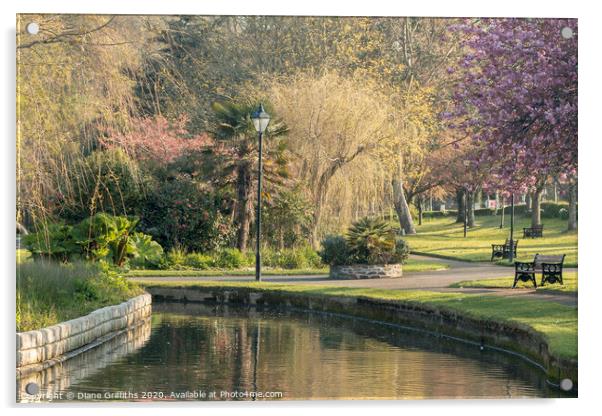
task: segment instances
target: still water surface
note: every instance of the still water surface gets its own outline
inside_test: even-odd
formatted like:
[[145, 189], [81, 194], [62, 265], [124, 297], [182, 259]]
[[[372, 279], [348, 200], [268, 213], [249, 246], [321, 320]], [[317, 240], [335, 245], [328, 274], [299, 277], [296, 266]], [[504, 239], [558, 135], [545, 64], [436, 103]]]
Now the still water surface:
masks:
[[[261, 311], [251, 308], [189, 304], [158, 303], [153, 305], [152, 321], [121, 337], [50, 370], [20, 380], [17, 386], [19, 401], [102, 400], [247, 400], [360, 399], [487, 398], [560, 397], [561, 393], [547, 386], [545, 373], [519, 358], [489, 350], [482, 352], [477, 347], [413, 331], [353, 318], [298, 311]], [[35, 382], [42, 389], [37, 397], [22, 393], [29, 382]]]

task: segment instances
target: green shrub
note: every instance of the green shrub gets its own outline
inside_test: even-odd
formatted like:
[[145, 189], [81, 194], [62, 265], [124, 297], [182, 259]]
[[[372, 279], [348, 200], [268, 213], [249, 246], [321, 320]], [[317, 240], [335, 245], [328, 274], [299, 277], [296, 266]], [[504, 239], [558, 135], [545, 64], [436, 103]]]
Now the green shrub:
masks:
[[181, 269], [185, 269], [186, 267], [185, 263], [187, 254], [185, 250], [179, 247], [172, 247], [168, 252], [165, 259], [165, 267], [178, 270]]
[[448, 217], [454, 215], [455, 215], [455, 211], [452, 211], [448, 210], [446, 211], [424, 211], [423, 214], [423, 219], [437, 218], [441, 218]]
[[129, 238], [130, 251], [132, 258], [129, 263], [136, 268], [158, 268], [163, 259], [164, 253], [160, 244], [152, 240], [152, 237], [143, 233], [135, 233]]
[[300, 250], [305, 260], [307, 267], [314, 268], [321, 268], [324, 266], [318, 253], [312, 247], [307, 245], [296, 250]]
[[351, 258], [350, 248], [345, 237], [338, 235], [329, 235], [324, 238], [321, 243], [322, 248], [318, 253], [323, 263], [329, 265], [341, 265], [350, 264]]
[[564, 208], [561, 208], [558, 212], [558, 217], [563, 220], [568, 220], [569, 216], [568, 209]]
[[214, 259], [214, 263], [216, 267], [228, 269], [234, 269], [239, 268], [244, 266], [246, 262], [246, 257], [240, 250], [232, 248], [226, 248], [215, 253]]
[[494, 215], [496, 214], [496, 210], [495, 209], [487, 208], [478, 208], [480, 209], [475, 209], [474, 212], [475, 216], [481, 216]]
[[[153, 192], [149, 194], [142, 209], [142, 217], [141, 230], [149, 234], [166, 249], [180, 246], [196, 252], [209, 252], [218, 251], [232, 243], [235, 233], [235, 228], [229, 216], [225, 215], [223, 207], [224, 201], [230, 199], [215, 192], [209, 192], [198, 180], [187, 174], [179, 174], [175, 178], [167, 180], [159, 185]], [[185, 164], [185, 160], [173, 162], [176, 166], [178, 163]], [[190, 170], [190, 165], [185, 168]]]
[[300, 269], [308, 267], [308, 263], [302, 251], [298, 249], [283, 249], [281, 255], [280, 260], [279, 267], [286, 269]]
[[[563, 209], [568, 211], [568, 204], [566, 203], [542, 202], [540, 206], [543, 211], [541, 215], [544, 218], [560, 218], [560, 211]], [[567, 218], [568, 220], [568, 215]]]
[[68, 225], [56, 223], [51, 223], [43, 230], [23, 236], [22, 240], [23, 244], [32, 254], [34, 258], [41, 258], [51, 259], [64, 262], [74, 257], [81, 252], [80, 247], [76, 243], [72, 234], [72, 227]]
[[253, 266], [255, 265], [256, 257], [256, 256], [255, 252], [251, 251], [247, 251], [243, 253], [244, 255], [244, 266], [248, 267]]
[[324, 264], [333, 265], [360, 264], [379, 264], [402, 263], [407, 259], [410, 250], [407, 242], [397, 235], [391, 225], [382, 219], [365, 217], [352, 224], [345, 236], [327, 236], [322, 242], [322, 249], [319, 254]]
[[212, 256], [200, 253], [190, 253], [185, 256], [184, 265], [194, 269], [205, 270], [213, 267], [214, 261]]
[[62, 224], [49, 224], [39, 232], [30, 234], [23, 238], [23, 243], [33, 256], [65, 262], [84, 258], [95, 261], [103, 260], [108, 261], [117, 266], [123, 266], [130, 257], [136, 257], [137, 245], [142, 245], [143, 257], [148, 255], [148, 261], [157, 265], [162, 249], [147, 236], [138, 232], [137, 242], [132, 242], [133, 231], [138, 223], [138, 219], [120, 216], [114, 216], [100, 212], [73, 226]]
[[378, 218], [364, 217], [351, 225], [346, 234], [346, 240], [348, 244], [350, 253], [353, 258], [353, 263], [370, 264], [389, 263], [395, 252], [395, 233], [390, 224]]
[[[515, 204], [514, 210], [515, 214], [516, 215], [528, 215], [529, 213], [526, 208], [526, 204]], [[509, 204], [504, 207], [504, 214], [506, 215], [510, 215], [511, 213], [511, 206], [509, 200], [507, 200], [505, 204]]]
[[405, 262], [409, 256], [410, 252], [410, 247], [407, 241], [398, 236], [397, 236], [395, 240], [395, 254], [392, 260], [394, 262], [405, 263]]

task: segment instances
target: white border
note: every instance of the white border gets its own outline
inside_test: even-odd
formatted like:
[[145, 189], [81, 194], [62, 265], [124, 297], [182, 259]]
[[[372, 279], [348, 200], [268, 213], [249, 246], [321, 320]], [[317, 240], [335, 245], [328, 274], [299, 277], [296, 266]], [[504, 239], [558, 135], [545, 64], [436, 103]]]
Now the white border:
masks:
[[[309, 0], [290, 2], [271, 0], [231, 0], [226, 2], [193, 0], [144, 1], [105, 0], [93, 2], [59, 0], [49, 1], [20, 0], [17, 4], [2, 1], [2, 75], [1, 124], [3, 131], [0, 151], [3, 183], [1, 248], [4, 284], [2, 310], [5, 323], [2, 347], [2, 402], [11, 412], [20, 410], [14, 408], [14, 289], [14, 236], [15, 106], [14, 102], [15, 80], [15, 61], [14, 40], [15, 16], [16, 12], [156, 14], [237, 14], [344, 15], [458, 16], [579, 17], [579, 57], [580, 225], [580, 290], [579, 307], [580, 313], [579, 356], [580, 360], [579, 399], [575, 400], [470, 401], [374, 402], [351, 401], [347, 402], [237, 403], [169, 404], [161, 406], [129, 405], [126, 411], [133, 414], [166, 413], [174, 407], [178, 413], [203, 414], [284, 414], [331, 413], [338, 407], [346, 414], [365, 414], [376, 406], [384, 413], [412, 413], [446, 415], [505, 415], [524, 411], [554, 415], [580, 414], [596, 404], [599, 396], [601, 351], [600, 342], [600, 309], [596, 307], [602, 298], [602, 278], [599, 265], [592, 267], [601, 257], [602, 235], [599, 224], [602, 207], [598, 165], [602, 156], [600, 116], [602, 95], [601, 89], [600, 28], [601, 15], [594, 7], [595, 2], [561, 1], [530, 2], [523, 0], [473, 1], [464, 0], [446, 1], [331, 1]], [[62, 408], [47, 406], [39, 409], [21, 408], [26, 412], [50, 414], [81, 414], [81, 407]], [[94, 405], [89, 414], [105, 414], [107, 410]]]

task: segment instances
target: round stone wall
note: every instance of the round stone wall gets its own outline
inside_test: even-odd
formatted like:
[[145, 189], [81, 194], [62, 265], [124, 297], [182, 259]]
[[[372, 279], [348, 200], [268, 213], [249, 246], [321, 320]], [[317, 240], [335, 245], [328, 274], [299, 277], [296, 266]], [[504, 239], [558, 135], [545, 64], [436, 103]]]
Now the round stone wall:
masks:
[[353, 265], [344, 265], [330, 266], [330, 271], [329, 276], [333, 279], [368, 279], [391, 278], [397, 278], [402, 277], [402, 264], [381, 264], [377, 265], [355, 264]]

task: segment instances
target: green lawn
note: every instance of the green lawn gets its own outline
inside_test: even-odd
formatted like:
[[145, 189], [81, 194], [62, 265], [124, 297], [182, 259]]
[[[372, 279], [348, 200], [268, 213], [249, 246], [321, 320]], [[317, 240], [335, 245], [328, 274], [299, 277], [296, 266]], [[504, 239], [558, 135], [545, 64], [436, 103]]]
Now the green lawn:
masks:
[[[491, 244], [501, 244], [509, 235], [509, 217], [507, 216], [504, 230], [499, 228], [499, 216], [478, 216], [476, 220], [476, 226], [468, 230], [467, 238], [463, 238], [463, 225], [454, 222], [455, 218], [451, 217], [425, 220], [422, 226], [417, 226], [417, 234], [405, 236], [408, 241], [413, 252], [445, 257], [469, 261], [489, 261], [491, 256]], [[519, 239], [517, 251], [519, 260], [530, 261], [536, 253], [545, 254], [566, 254], [565, 266], [577, 266], [577, 231], [566, 232], [567, 221], [563, 220], [543, 218], [544, 230], [544, 238], [522, 239], [522, 228], [530, 226], [530, 219], [518, 215], [515, 222], [515, 239]], [[508, 261], [500, 261], [499, 264], [509, 264]]]
[[423, 291], [409, 291], [306, 285], [246, 282], [164, 282], [140, 281], [142, 286], [193, 287], [222, 287], [247, 288], [263, 291], [278, 291], [282, 293], [301, 294], [316, 296], [362, 297], [397, 301], [405, 303], [426, 305], [441, 310], [448, 310], [464, 314], [471, 317], [512, 323], [529, 327], [545, 336], [551, 352], [556, 355], [568, 358], [577, 358], [577, 308], [553, 302], [534, 299], [519, 299], [511, 297], [473, 295], [461, 293], [447, 293]]
[[[131, 277], [168, 277], [175, 276], [184, 277], [207, 276], [253, 276], [255, 273], [254, 267], [240, 270], [217, 269], [203, 270], [131, 270], [125, 275]], [[261, 273], [266, 276], [273, 275], [317, 275], [328, 274], [328, 268], [290, 269], [270, 268], [264, 268]], [[416, 272], [438, 270], [442, 270], [448, 267], [446, 264], [436, 262], [415, 260], [416, 259], [408, 259], [406, 263], [403, 267], [404, 272]]]
[[[513, 283], [514, 278], [511, 276], [499, 278], [470, 281], [465, 281], [454, 283], [449, 287], [458, 288], [511, 288]], [[537, 290], [555, 292], [553, 291], [568, 293], [577, 292], [577, 272], [568, 272], [563, 274], [564, 285], [554, 284], [547, 284], [544, 286], [539, 286], [540, 280], [540, 275], [537, 275]], [[532, 283], [519, 282], [516, 287], [526, 287], [533, 288]]]

